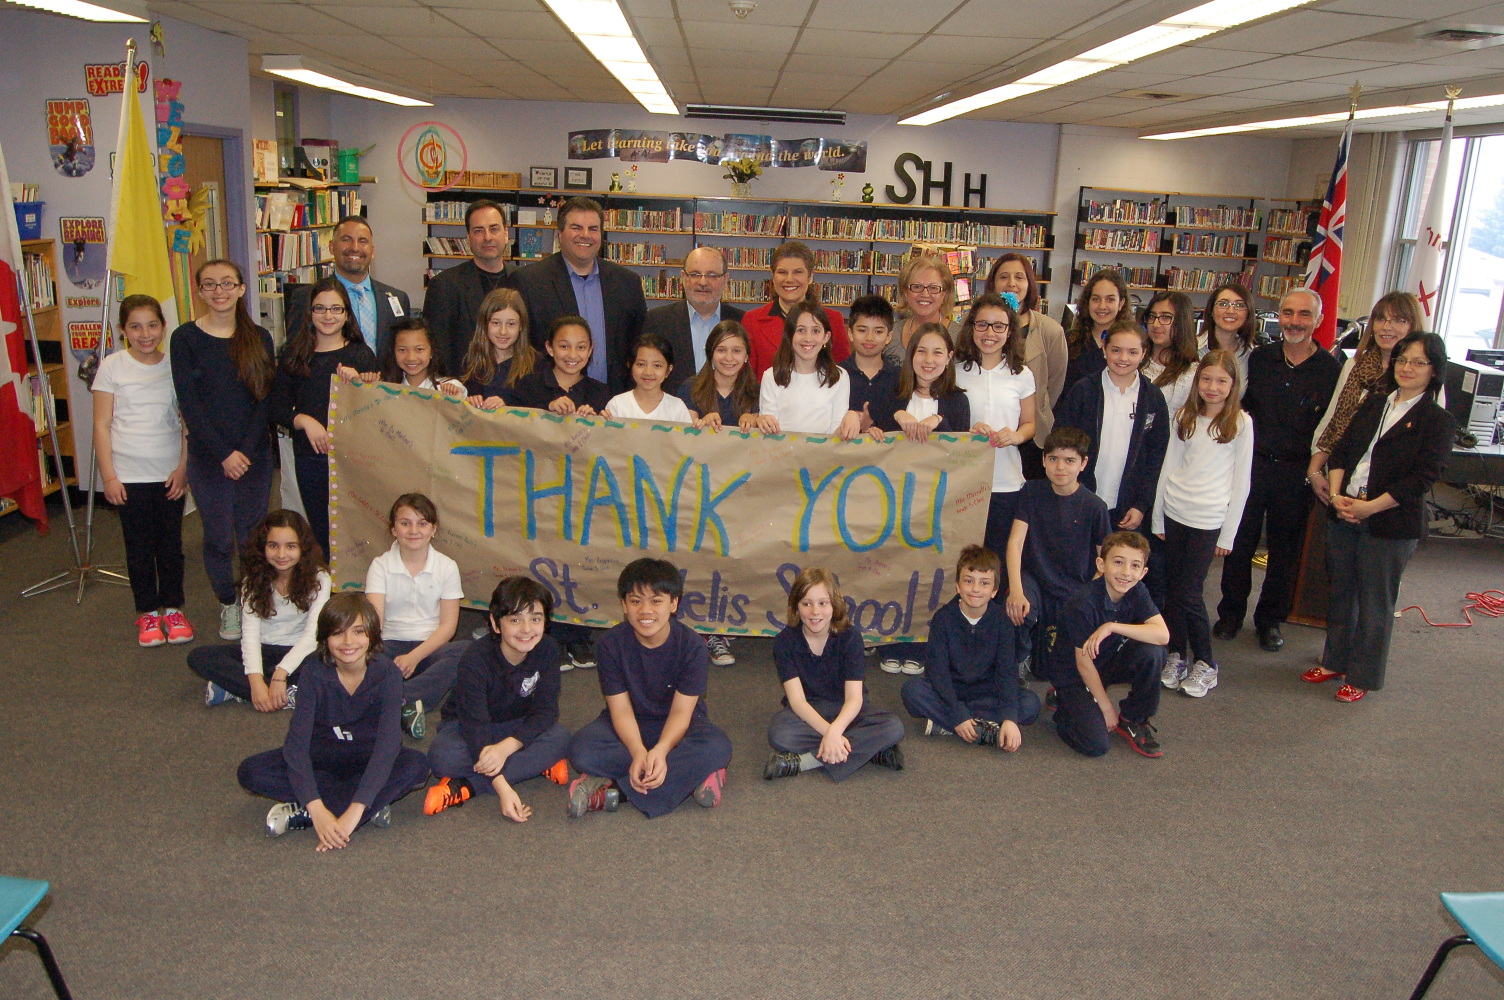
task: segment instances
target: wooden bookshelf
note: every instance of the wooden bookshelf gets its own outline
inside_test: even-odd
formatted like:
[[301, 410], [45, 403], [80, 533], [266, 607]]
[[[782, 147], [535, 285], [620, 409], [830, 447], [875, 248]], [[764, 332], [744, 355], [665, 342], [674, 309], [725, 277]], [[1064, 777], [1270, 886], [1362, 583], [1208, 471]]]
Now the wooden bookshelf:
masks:
[[[22, 241], [23, 262], [28, 273], [27, 294], [33, 305], [32, 311], [44, 377], [49, 387], [54, 411], [59, 448], [62, 453], [66, 484], [76, 485], [76, 450], [71, 418], [73, 412], [70, 383], [64, 358], [68, 347], [59, 308], [56, 278], [57, 261], [55, 241], [49, 239]], [[43, 462], [44, 495], [50, 495], [62, 488], [63, 482], [58, 481], [45, 425], [37, 434], [39, 462]], [[23, 384], [30, 390], [35, 374], [35, 362], [23, 303], [22, 328], [26, 354], [27, 376]], [[19, 508], [11, 501], [0, 500], [0, 516]], [[36, 288], [30, 276], [36, 268], [44, 284]], [[22, 405], [32, 406], [32, 396], [28, 395]]]

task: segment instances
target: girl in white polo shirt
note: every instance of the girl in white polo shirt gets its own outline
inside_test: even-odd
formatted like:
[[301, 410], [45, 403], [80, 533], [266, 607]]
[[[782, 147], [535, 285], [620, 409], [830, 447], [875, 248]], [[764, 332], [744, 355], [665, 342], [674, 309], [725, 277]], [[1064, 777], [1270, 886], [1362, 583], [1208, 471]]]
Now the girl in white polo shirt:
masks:
[[827, 435], [836, 434], [848, 410], [851, 384], [846, 374], [833, 360], [830, 321], [823, 307], [815, 299], [806, 299], [787, 313], [783, 335], [772, 365], [763, 375], [760, 389], [758, 429], [765, 434], [796, 433]]
[[439, 516], [433, 502], [421, 493], [407, 493], [396, 498], [389, 512], [389, 525], [394, 541], [390, 549], [373, 560], [367, 571], [365, 592], [380, 617], [384, 652], [392, 656], [404, 679], [403, 729], [414, 739], [421, 739], [426, 731], [425, 711], [437, 709], [456, 683], [459, 659], [469, 641], [451, 642], [456, 630], [463, 593], [458, 563], [434, 549], [431, 542], [438, 529]]

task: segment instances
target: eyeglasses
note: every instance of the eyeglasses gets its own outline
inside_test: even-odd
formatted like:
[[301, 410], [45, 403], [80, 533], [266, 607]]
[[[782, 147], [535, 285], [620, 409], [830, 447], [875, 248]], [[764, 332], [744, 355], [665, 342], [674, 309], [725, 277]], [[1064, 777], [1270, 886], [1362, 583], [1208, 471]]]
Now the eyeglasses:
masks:
[[1396, 369], [1403, 368], [1411, 368], [1420, 369], [1432, 367], [1432, 363], [1428, 359], [1398, 358], [1394, 364]]
[[337, 305], [333, 306], [321, 305], [311, 306], [311, 314], [318, 315], [343, 316], [347, 311], [344, 306]]
[[705, 280], [717, 280], [725, 277], [727, 272], [714, 272], [684, 271], [684, 278], [694, 281]]
[[1149, 313], [1146, 317], [1148, 324], [1169, 324], [1174, 322], [1176, 317], [1174, 313]]
[[911, 294], [917, 295], [922, 294], [936, 295], [944, 292], [944, 286], [940, 284], [927, 284], [911, 283], [906, 286], [906, 290]]
[[1219, 300], [1215, 302], [1215, 308], [1236, 311], [1246, 311], [1249, 305], [1241, 299], [1233, 299], [1231, 300]]
[[205, 281], [199, 283], [200, 290], [207, 293], [217, 290], [224, 291], [231, 291], [241, 286], [240, 282], [230, 279], [226, 279], [219, 282]]
[[974, 330], [979, 333], [990, 331], [998, 333], [1007, 333], [1010, 329], [1010, 325], [1009, 321], [1003, 321], [989, 322], [981, 320], [975, 320], [972, 324]]

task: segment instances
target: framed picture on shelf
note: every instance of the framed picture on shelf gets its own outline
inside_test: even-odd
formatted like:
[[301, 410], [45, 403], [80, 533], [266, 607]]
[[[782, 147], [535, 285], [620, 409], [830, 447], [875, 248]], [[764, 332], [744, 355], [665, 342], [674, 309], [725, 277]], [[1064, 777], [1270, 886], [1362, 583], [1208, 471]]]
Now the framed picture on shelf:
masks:
[[558, 187], [558, 171], [556, 167], [548, 167], [532, 166], [529, 172], [529, 186], [535, 189], [553, 189]]
[[566, 189], [587, 190], [592, 187], [593, 168], [585, 167], [566, 167], [563, 187]]

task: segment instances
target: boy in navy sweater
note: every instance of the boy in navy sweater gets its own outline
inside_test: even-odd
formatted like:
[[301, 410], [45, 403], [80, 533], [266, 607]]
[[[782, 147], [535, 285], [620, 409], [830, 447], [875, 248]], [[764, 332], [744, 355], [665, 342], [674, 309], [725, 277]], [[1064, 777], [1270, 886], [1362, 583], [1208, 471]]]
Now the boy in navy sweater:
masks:
[[891, 362], [885, 352], [891, 341], [894, 318], [892, 306], [878, 294], [858, 297], [851, 306], [848, 327], [853, 353], [840, 364], [850, 379], [849, 411], [841, 424], [841, 438], [846, 441], [868, 431], [881, 414], [891, 414], [897, 407], [900, 366]]
[[[1163, 754], [1150, 719], [1157, 711], [1160, 688], [1158, 681], [1165, 659], [1169, 630], [1142, 581], [1147, 573], [1149, 545], [1145, 537], [1135, 532], [1117, 532], [1105, 538], [1096, 565], [1101, 576], [1082, 588], [1065, 609], [1046, 650], [1051, 682], [1055, 685], [1057, 702], [1054, 718], [1061, 740], [1080, 753], [1094, 757], [1107, 753], [1111, 733], [1121, 735], [1138, 754], [1153, 758]], [[1130, 683], [1129, 696], [1115, 707], [1106, 691], [1108, 685]]]
[[492, 593], [489, 611], [490, 637], [470, 644], [460, 659], [454, 695], [445, 703], [443, 720], [428, 754], [435, 774], [442, 779], [426, 792], [424, 814], [431, 815], [463, 803], [476, 794], [495, 792], [503, 816], [516, 822], [526, 822], [533, 810], [523, 803], [512, 785], [541, 775], [558, 785], [568, 784], [566, 754], [571, 733], [558, 722], [561, 651], [555, 640], [543, 633], [553, 611], [552, 593], [532, 578], [518, 576], [502, 579]]
[[1129, 319], [1110, 326], [1103, 347], [1107, 365], [1101, 376], [1082, 379], [1068, 390], [1055, 411], [1055, 427], [1074, 427], [1088, 434], [1096, 460], [1081, 472], [1081, 482], [1108, 505], [1112, 525], [1118, 530], [1138, 530], [1154, 506], [1160, 473], [1169, 440], [1169, 415], [1162, 391], [1138, 370], [1150, 343], [1144, 330]]
[[430, 763], [423, 753], [401, 746], [402, 676], [392, 659], [381, 653], [380, 620], [374, 607], [362, 593], [342, 593], [329, 598], [317, 621], [318, 649], [300, 665], [298, 698], [283, 748], [249, 756], [238, 768], [238, 781], [246, 791], [278, 800], [266, 817], [267, 836], [279, 836], [291, 829], [315, 829], [319, 852], [346, 847], [353, 832], [368, 822], [382, 828], [390, 825], [390, 804], [426, 782]]
[[614, 810], [621, 794], [650, 819], [670, 812], [691, 795], [704, 807], [718, 806], [732, 749], [729, 738], [709, 721], [705, 704], [710, 656], [704, 639], [675, 618], [684, 585], [677, 568], [666, 560], [643, 558], [629, 563], [618, 577], [618, 591], [624, 621], [606, 632], [597, 645], [599, 681], [608, 706], [600, 716], [577, 732], [569, 748], [569, 761], [580, 774], [570, 785], [568, 815], [575, 819], [590, 811]]
[[901, 697], [911, 716], [925, 720], [925, 735], [956, 735], [966, 742], [1014, 751], [1022, 744], [1020, 727], [1034, 723], [1041, 708], [1037, 695], [1019, 685], [1016, 667], [1014, 628], [1002, 606], [993, 602], [999, 588], [1001, 564], [995, 552], [974, 544], [961, 550], [955, 572], [958, 596], [937, 611], [930, 621], [925, 675], [909, 679], [902, 688]]
[[1065, 604], [1095, 575], [1095, 557], [1110, 529], [1107, 505], [1079, 481], [1088, 465], [1090, 444], [1085, 432], [1057, 423], [1043, 444], [1046, 479], [1026, 481], [1020, 492], [1006, 552], [1008, 581], [1006, 611], [1016, 630], [1018, 663], [1022, 663], [1032, 655], [1035, 631], [1047, 637]]

